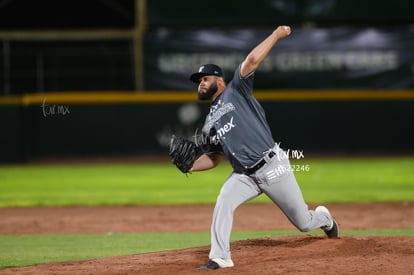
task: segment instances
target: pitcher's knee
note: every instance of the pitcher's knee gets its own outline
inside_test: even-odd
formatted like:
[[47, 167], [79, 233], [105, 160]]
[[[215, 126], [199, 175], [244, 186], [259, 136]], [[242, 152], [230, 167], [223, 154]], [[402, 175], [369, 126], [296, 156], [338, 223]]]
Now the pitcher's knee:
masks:
[[313, 227], [312, 229], [309, 222], [303, 223], [304, 222], [300, 223], [302, 222], [298, 222], [294, 223], [294, 224], [298, 230], [300, 230], [302, 232], [308, 232], [314, 229]]
[[310, 211], [298, 212], [300, 211], [296, 212], [296, 215], [291, 215], [289, 218], [292, 223], [296, 228], [302, 232], [308, 232], [314, 229], [315, 229], [315, 224], [312, 213]]
[[301, 227], [296, 227], [302, 232], [308, 232], [312, 230], [313, 229], [307, 226], [303, 226]]

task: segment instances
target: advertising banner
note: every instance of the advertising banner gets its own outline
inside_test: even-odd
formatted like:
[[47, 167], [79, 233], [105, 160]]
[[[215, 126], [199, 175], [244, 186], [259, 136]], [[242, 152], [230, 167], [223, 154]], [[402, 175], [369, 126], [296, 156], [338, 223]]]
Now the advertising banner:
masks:
[[[393, 28], [347, 28], [312, 28], [292, 29], [291, 36], [278, 42], [257, 71], [255, 77], [255, 89], [403, 89], [414, 88], [414, 28], [397, 29]], [[271, 33], [271, 29], [243, 29], [223, 30], [215, 29], [193, 30], [179, 30], [162, 28], [147, 33], [145, 40], [145, 89], [150, 90], [194, 90], [197, 86], [189, 81], [189, 75], [197, 70], [201, 64], [214, 63], [222, 67], [227, 81], [231, 80], [235, 69], [252, 49]]]

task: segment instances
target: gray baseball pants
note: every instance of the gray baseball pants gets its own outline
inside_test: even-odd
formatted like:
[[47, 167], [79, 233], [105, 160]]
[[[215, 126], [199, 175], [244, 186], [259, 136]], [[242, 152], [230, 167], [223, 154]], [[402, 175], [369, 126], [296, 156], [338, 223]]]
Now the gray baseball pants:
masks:
[[227, 259], [231, 258], [230, 245], [230, 237], [232, 228], [234, 212], [237, 207], [263, 193], [269, 197], [283, 212], [294, 226], [304, 232], [330, 225], [331, 219], [324, 213], [309, 210], [307, 205], [304, 201], [302, 194], [291, 168], [289, 160], [277, 146], [273, 150], [278, 153], [272, 158], [265, 157], [267, 162], [263, 167], [251, 175], [232, 173], [222, 187], [214, 209], [211, 228], [211, 247], [209, 258], [220, 258]]

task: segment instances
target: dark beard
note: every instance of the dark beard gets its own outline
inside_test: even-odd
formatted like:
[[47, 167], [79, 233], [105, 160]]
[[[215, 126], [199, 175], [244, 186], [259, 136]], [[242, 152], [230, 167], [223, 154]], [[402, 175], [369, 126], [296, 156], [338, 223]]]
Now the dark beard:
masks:
[[212, 96], [217, 92], [218, 88], [216, 83], [213, 83], [207, 91], [206, 93], [202, 93], [198, 92], [198, 96], [199, 100], [211, 100]]

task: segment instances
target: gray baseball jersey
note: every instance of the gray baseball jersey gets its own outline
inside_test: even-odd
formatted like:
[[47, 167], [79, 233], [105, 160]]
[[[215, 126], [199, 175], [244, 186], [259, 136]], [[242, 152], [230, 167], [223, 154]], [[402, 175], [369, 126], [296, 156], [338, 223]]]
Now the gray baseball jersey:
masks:
[[[265, 153], [275, 146], [275, 142], [268, 124], [265, 117], [265, 113], [262, 107], [253, 96], [253, 88], [254, 72], [242, 78], [240, 74], [240, 66], [236, 70], [232, 79], [228, 84], [225, 91], [212, 103], [202, 131], [204, 139], [210, 144], [216, 145], [220, 145], [221, 149], [227, 157], [232, 165], [235, 171], [240, 171], [255, 164], [258, 160], [262, 159]], [[212, 146], [204, 153], [209, 153], [217, 147]]]

